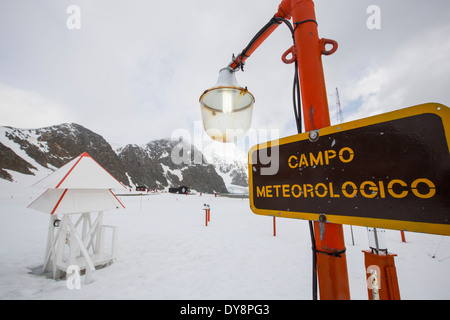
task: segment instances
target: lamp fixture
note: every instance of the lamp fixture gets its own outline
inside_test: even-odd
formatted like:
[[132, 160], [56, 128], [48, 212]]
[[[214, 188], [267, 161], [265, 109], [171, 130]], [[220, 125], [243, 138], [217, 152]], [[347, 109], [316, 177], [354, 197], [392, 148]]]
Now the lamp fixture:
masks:
[[221, 142], [235, 142], [245, 135], [251, 124], [253, 109], [253, 105], [255, 101], [254, 97], [247, 89], [240, 86], [237, 81], [234, 71], [228, 67], [220, 69], [218, 80], [214, 87], [205, 91], [200, 97], [200, 101], [203, 125], [206, 132], [212, 139]]

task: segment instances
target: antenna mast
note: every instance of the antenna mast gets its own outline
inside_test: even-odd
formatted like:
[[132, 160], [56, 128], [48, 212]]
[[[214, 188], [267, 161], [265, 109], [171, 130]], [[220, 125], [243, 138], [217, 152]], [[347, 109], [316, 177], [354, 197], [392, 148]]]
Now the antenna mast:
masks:
[[336, 103], [337, 121], [338, 123], [342, 123], [344, 120], [342, 110], [341, 108], [339, 94], [337, 86], [336, 88]]

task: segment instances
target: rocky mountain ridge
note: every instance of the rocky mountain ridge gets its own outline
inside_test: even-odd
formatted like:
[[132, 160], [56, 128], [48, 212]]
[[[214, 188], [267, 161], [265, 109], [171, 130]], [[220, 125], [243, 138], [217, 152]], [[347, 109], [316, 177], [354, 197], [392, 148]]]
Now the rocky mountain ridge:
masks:
[[151, 189], [166, 190], [170, 187], [185, 185], [198, 192], [211, 193], [227, 193], [236, 186], [245, 189], [248, 185], [246, 170], [238, 163], [224, 167], [223, 162], [209, 163], [198, 149], [186, 142], [167, 139], [156, 140], [140, 146], [131, 143], [114, 151], [111, 146], [102, 136], [80, 125], [67, 123], [38, 129], [21, 129], [9, 127], [0, 127], [0, 178], [14, 182], [15, 173], [30, 176], [47, 175], [82, 153], [87, 152], [101, 165], [122, 183], [130, 188], [143, 185]]

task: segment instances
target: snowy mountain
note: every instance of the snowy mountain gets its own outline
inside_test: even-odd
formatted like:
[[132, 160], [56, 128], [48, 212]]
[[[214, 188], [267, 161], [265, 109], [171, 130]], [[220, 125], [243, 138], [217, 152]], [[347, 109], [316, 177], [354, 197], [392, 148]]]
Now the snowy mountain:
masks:
[[124, 168], [119, 158], [105, 139], [99, 135], [77, 124], [62, 124], [49, 127], [37, 129], [22, 129], [7, 127], [0, 127], [0, 177], [9, 181], [18, 180], [13, 178], [14, 172], [18, 172], [30, 176], [45, 176], [79, 155], [84, 152], [88, 153], [100, 164], [121, 182], [127, 181], [127, 179]]
[[213, 157], [214, 162], [209, 162], [197, 148], [183, 141], [173, 141], [169, 139], [164, 139], [153, 141], [141, 146], [130, 144], [115, 150], [111, 146], [103, 137], [79, 124], [65, 124], [37, 129], [21, 129], [9, 127], [0, 127], [0, 178], [11, 181], [28, 179], [37, 181], [55, 170], [82, 153], [87, 152], [101, 165], [126, 186], [132, 187], [143, 185], [151, 189], [166, 189], [183, 185], [187, 186], [196, 192], [213, 193], [225, 193], [246, 190], [247, 185], [246, 164], [238, 163], [227, 163], [217, 155]]
[[183, 141], [173, 141], [169, 139], [162, 139], [149, 142], [148, 144], [141, 146], [130, 144], [117, 150], [120, 158], [126, 169], [129, 179], [128, 185], [144, 185], [152, 189], [164, 189], [173, 186], [187, 186], [192, 190], [208, 193], [228, 193], [227, 187], [222, 179], [217, 173], [214, 166], [208, 163], [204, 158], [200, 151], [193, 146]]
[[208, 162], [214, 165], [218, 174], [221, 176], [227, 186], [229, 193], [235, 193], [248, 194], [248, 169], [247, 154], [233, 144], [222, 144], [212, 143], [203, 150], [204, 155]]

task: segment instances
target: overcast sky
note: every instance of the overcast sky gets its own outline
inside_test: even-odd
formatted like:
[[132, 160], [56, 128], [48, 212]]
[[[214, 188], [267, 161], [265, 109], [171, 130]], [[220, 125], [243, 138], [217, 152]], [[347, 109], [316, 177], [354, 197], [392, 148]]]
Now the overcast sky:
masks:
[[[198, 100], [203, 91], [216, 83], [219, 69], [230, 63], [232, 53], [239, 53], [277, 10], [280, 0], [176, 0], [168, 1], [134, 0], [0, 0], [0, 125], [27, 128], [35, 128], [68, 122], [78, 123], [98, 133], [113, 144], [145, 143], [158, 138], [170, 137], [175, 130], [180, 129], [200, 135], [201, 116]], [[437, 102], [450, 106], [450, 3], [446, 0], [315, 0], [320, 36], [338, 41], [340, 47], [336, 53], [323, 59], [332, 123], [336, 123], [335, 108], [335, 87], [339, 89], [344, 122], [428, 102]], [[281, 56], [292, 44], [289, 30], [282, 24], [247, 61], [244, 72], [237, 73], [238, 82], [249, 89], [256, 98], [252, 128], [256, 133], [276, 128], [281, 136], [296, 134], [291, 97], [294, 66], [281, 63]], [[380, 29], [369, 29], [366, 22], [371, 16], [366, 9], [371, 5], [377, 5], [381, 12]], [[72, 4], [80, 9], [80, 29], [69, 29], [66, 22], [75, 16], [66, 10]]]

